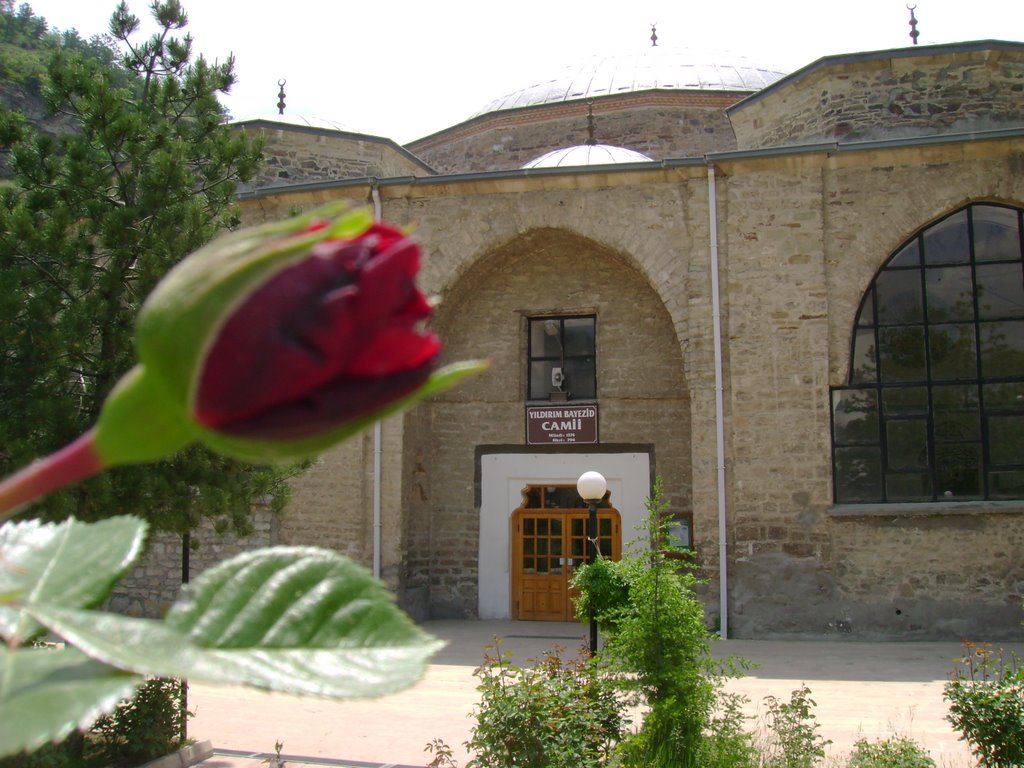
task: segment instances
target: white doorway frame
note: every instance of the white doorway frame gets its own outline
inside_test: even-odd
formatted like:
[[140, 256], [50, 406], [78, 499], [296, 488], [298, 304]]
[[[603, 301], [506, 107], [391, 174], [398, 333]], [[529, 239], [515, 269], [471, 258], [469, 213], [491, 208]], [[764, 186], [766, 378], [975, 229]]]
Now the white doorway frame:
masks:
[[606, 477], [611, 495], [611, 503], [621, 514], [623, 553], [641, 536], [637, 528], [644, 523], [646, 516], [644, 503], [651, 491], [651, 456], [644, 452], [598, 453], [488, 453], [480, 456], [481, 497], [478, 557], [478, 616], [482, 619], [507, 619], [511, 617], [510, 521], [512, 512], [522, 504], [522, 489], [531, 484], [574, 484], [583, 472], [594, 469]]

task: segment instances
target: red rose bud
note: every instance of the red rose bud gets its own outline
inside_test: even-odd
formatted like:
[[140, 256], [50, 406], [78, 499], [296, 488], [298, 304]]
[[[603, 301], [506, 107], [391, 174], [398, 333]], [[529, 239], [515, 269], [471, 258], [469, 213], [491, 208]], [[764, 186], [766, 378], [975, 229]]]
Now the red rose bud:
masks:
[[201, 365], [192, 409], [196, 421], [205, 427], [234, 437], [296, 439], [314, 435], [366, 415], [419, 388], [428, 379], [442, 345], [434, 334], [417, 329], [432, 309], [415, 284], [421, 254], [415, 241], [388, 225], [374, 224], [365, 233], [348, 240], [323, 240], [312, 247], [307, 257], [280, 270], [248, 295], [220, 325]]
[[[292, 460], [309, 456], [356, 433], [377, 420], [447, 388], [486, 366], [476, 361], [433, 370], [442, 345], [434, 334], [420, 328], [432, 309], [414, 282], [421, 262], [417, 243], [392, 226], [374, 222], [366, 211], [343, 213], [335, 206], [312, 215], [226, 234], [179, 263], [158, 285], [139, 312], [136, 340], [140, 363], [124, 377], [106, 401], [96, 427], [73, 444], [84, 459], [40, 462], [0, 485], [0, 514], [38, 494], [33, 489], [51, 490], [114, 465], [156, 460], [198, 440], [227, 455], [254, 461]], [[35, 467], [72, 467], [45, 478], [23, 476]]]

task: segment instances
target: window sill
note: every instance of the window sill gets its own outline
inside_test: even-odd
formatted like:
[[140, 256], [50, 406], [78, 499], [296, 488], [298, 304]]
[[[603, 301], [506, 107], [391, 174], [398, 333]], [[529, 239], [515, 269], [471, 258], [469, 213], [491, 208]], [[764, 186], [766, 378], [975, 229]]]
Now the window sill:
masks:
[[1024, 513], [1024, 500], [994, 501], [979, 501], [940, 502], [871, 503], [867, 504], [836, 504], [826, 510], [832, 518], [909, 517], [991, 514], [1015, 514]]

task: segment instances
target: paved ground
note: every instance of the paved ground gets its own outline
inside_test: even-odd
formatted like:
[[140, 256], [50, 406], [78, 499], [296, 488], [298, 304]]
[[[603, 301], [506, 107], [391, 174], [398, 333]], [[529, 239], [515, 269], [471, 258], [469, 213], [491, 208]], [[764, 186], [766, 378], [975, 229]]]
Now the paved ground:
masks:
[[[484, 647], [500, 636], [518, 664], [540, 656], [553, 642], [573, 650], [585, 642], [586, 628], [573, 623], [490, 621], [427, 622], [425, 629], [450, 642], [434, 659], [424, 679], [411, 690], [375, 700], [343, 703], [262, 693], [243, 689], [192, 685], [189, 705], [197, 712], [189, 727], [192, 739], [212, 741], [214, 755], [200, 764], [205, 768], [257, 768], [274, 752], [275, 742], [280, 742], [289, 767], [322, 766], [421, 768], [430, 760], [424, 746], [437, 737], [451, 745], [461, 766], [468, 759], [462, 744], [469, 736], [472, 722], [468, 715], [478, 700], [472, 672], [482, 660]], [[906, 734], [927, 747], [940, 768], [965, 768], [973, 764], [967, 750], [944, 720], [947, 711], [941, 689], [962, 650], [958, 643], [876, 643], [829, 641], [769, 641], [729, 640], [715, 644], [715, 656], [741, 656], [759, 665], [728, 687], [749, 697], [752, 717], [763, 711], [765, 695], [788, 699], [790, 692], [806, 684], [810, 689], [821, 734], [834, 742], [829, 751], [837, 756], [849, 751], [856, 739]], [[1024, 643], [1003, 645], [1024, 657]]]

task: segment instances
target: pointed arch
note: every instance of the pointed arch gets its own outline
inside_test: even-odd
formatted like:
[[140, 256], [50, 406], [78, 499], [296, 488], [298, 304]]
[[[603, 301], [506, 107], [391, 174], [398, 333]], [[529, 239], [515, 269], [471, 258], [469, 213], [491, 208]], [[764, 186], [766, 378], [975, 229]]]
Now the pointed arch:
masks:
[[1024, 499], [1024, 209], [995, 203], [969, 204], [923, 228], [893, 253], [874, 277], [859, 306], [851, 340], [848, 382], [831, 390], [834, 502], [839, 503], [963, 501]]

